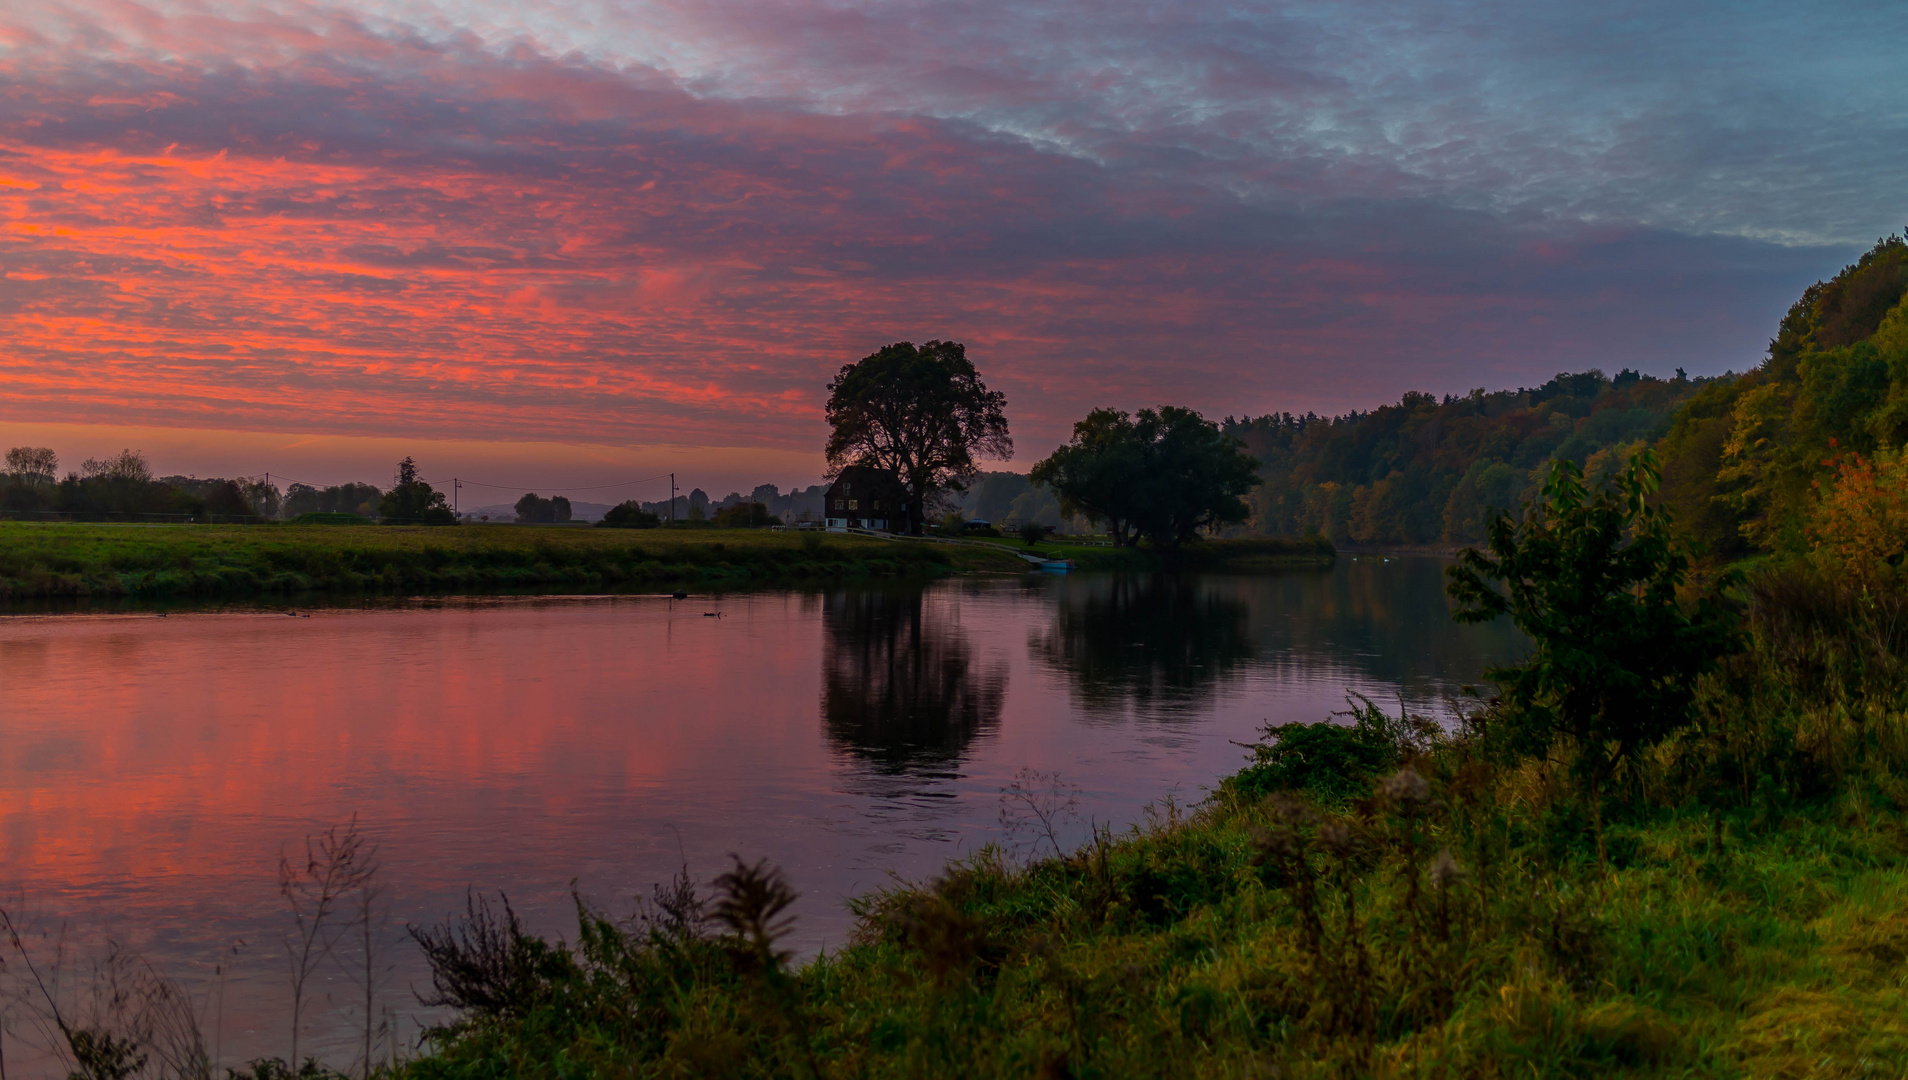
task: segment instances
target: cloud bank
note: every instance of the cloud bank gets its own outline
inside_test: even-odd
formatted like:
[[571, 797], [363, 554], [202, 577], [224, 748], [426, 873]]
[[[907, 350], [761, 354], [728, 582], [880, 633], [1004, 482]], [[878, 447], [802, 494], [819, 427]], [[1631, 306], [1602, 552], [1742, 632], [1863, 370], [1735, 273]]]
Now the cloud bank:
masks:
[[1026, 3], [378, 4], [86, 3], [0, 16], [0, 420], [804, 449], [818, 444], [823, 386], [834, 369], [896, 339], [958, 338], [1008, 396], [1022, 449], [1042, 452], [1086, 407], [1176, 401], [1216, 413], [1367, 407], [1410, 388], [1444, 391], [1536, 381], [1567, 367], [1715, 370], [1752, 365], [1788, 300], [1900, 218], [1908, 100], [1880, 47], [1908, 22], [1902, 11], [1668, 8], [1558, 12], [1502, 4], [1148, 5], [1090, 0]]

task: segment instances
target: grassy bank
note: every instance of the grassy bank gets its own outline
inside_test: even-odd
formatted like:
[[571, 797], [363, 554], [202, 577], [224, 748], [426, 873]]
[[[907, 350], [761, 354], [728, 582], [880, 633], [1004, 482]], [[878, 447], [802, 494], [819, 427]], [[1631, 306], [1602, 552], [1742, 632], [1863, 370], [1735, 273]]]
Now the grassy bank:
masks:
[[[536, 588], [570, 592], [671, 586], [736, 587], [784, 582], [870, 578], [930, 578], [953, 572], [1024, 573], [1028, 565], [1012, 553], [1027, 546], [1014, 538], [992, 541], [992, 546], [887, 541], [857, 536], [733, 529], [631, 530], [474, 525], [442, 528], [313, 524], [132, 526], [110, 524], [0, 522], [0, 599], [285, 595], [312, 592], [413, 592]], [[1172, 567], [1242, 571], [1331, 563], [1330, 545], [1322, 541], [1243, 540], [1197, 544], [1174, 558], [1147, 550], [1041, 544], [1040, 553], [1074, 560], [1082, 569], [1147, 571]]]
[[877, 577], [928, 578], [959, 570], [1019, 571], [1025, 564], [1004, 553], [847, 537], [752, 530], [627, 530], [470, 525], [447, 528], [388, 526], [141, 526], [0, 522], [0, 598], [232, 596], [318, 592], [469, 590], [535, 588], [574, 592], [671, 586], [736, 587], [754, 584]]
[[728, 882], [713, 900], [732, 925], [701, 924], [679, 895], [630, 929], [585, 911], [574, 952], [526, 942], [508, 947], [487, 990], [464, 997], [466, 1019], [404, 1073], [416, 1077], [593, 1076], [949, 1076], [1898, 1076], [1908, 1067], [1903, 958], [1908, 951], [1908, 853], [1900, 785], [1860, 783], [1812, 799], [1770, 784], [1726, 805], [1643, 805], [1608, 822], [1611, 866], [1599, 867], [1581, 814], [1533, 767], [1494, 775], [1459, 749], [1418, 756], [1406, 778], [1339, 802], [1265, 796], [1249, 772], [1188, 818], [1163, 809], [1146, 828], [1025, 867], [988, 851], [923, 886], [864, 898], [860, 938], [839, 952], [792, 970], [779, 966], [759, 881]]
[[[928, 882], [859, 898], [860, 930], [843, 949], [796, 967], [779, 948], [789, 886], [767, 865], [739, 865], [700, 893], [686, 881], [660, 890], [624, 922], [579, 903], [579, 929], [569, 945], [522, 936], [497, 909], [427, 936], [440, 991], [462, 1018], [401, 1072], [421, 1078], [638, 1076], [881, 1077], [1269, 1077], [1896, 1076], [1908, 1074], [1908, 706], [1901, 604], [1842, 593], [1800, 572], [1769, 571], [1745, 590], [1752, 632], [1743, 649], [1699, 683], [1695, 719], [1592, 795], [1572, 779], [1572, 750], [1521, 753], [1506, 705], [1480, 704], [1449, 728], [1360, 706], [1348, 723], [1272, 729], [1250, 763], [1189, 813], [1163, 803], [1143, 826], [1028, 862], [988, 849]], [[1064, 821], [1064, 803], [1034, 795], [1027, 822]]]
[[1337, 555], [1330, 541], [1320, 538], [1275, 538], [1267, 537], [1198, 541], [1171, 553], [1140, 547], [1117, 548], [1092, 545], [1069, 544], [1062, 540], [1030, 546], [1015, 536], [986, 541], [1007, 549], [1034, 552], [1051, 558], [1073, 560], [1080, 569], [1090, 571], [1139, 571], [1184, 570], [1244, 573], [1331, 565]]

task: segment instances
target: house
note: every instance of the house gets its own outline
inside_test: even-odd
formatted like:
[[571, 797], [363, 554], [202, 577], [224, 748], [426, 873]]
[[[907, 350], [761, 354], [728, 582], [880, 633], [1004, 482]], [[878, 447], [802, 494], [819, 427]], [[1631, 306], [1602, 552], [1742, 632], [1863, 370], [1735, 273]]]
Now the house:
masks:
[[908, 525], [905, 509], [905, 488], [891, 471], [868, 466], [851, 466], [844, 469], [827, 490], [824, 503], [826, 527], [832, 531], [853, 528], [890, 532], [906, 532]]

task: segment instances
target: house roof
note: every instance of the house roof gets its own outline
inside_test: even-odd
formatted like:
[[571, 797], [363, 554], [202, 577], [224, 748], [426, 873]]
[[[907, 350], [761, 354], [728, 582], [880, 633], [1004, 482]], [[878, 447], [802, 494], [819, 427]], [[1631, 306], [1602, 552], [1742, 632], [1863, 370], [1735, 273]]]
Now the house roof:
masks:
[[871, 490], [890, 488], [898, 490], [902, 487], [897, 476], [892, 471], [872, 466], [857, 465], [845, 467], [830, 486], [830, 491], [843, 484], [862, 485]]

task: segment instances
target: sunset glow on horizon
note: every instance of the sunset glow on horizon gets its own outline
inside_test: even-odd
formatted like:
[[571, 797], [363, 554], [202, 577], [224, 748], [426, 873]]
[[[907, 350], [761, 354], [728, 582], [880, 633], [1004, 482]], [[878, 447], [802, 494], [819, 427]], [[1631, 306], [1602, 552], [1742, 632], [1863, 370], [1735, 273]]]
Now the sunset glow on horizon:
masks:
[[[720, 481], [796, 481], [820, 470], [821, 402], [833, 371], [893, 340], [958, 339], [1008, 401], [1023, 470], [1090, 407], [1180, 402], [1214, 415], [1369, 408], [1403, 393], [1533, 384], [1562, 369], [1717, 372], [1753, 366], [1789, 299], [1899, 223], [1904, 90], [1884, 73], [1900, 12], [1789, 15], [1783, 7], [1688, 8], [1608, 19], [1507, 5], [1339, 4], [1157, 9], [1135, 4], [684, 4], [85, 2], [8, 6], [0, 25], [0, 423], [233, 433], [228, 473], [273, 468], [278, 435], [580, 448], [545, 455], [555, 471], [588, 480], [721, 447]], [[1808, 40], [1842, 40], [1834, 73], [1810, 67]], [[360, 466], [343, 450], [310, 466], [334, 482]]]

